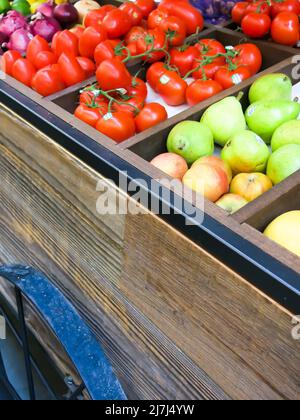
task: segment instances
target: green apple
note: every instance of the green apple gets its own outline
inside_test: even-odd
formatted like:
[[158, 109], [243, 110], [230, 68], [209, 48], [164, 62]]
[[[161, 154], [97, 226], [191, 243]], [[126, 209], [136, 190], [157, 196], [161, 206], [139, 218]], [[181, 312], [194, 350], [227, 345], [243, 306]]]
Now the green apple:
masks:
[[242, 130], [246, 129], [246, 124], [244, 115], [242, 107], [240, 103], [237, 98], [233, 97], [228, 97], [214, 104], [207, 109], [201, 118], [201, 122], [208, 127], [209, 127], [213, 134], [215, 142], [221, 146], [224, 146], [229, 139], [235, 134]]
[[267, 168], [267, 174], [273, 183], [273, 184], [277, 184], [284, 180], [295, 172], [300, 169], [300, 145], [292, 144], [281, 147], [272, 154], [269, 160]]
[[175, 153], [183, 157], [189, 165], [190, 165], [203, 156], [209, 156], [213, 154], [214, 150], [214, 142], [213, 135], [210, 129], [202, 123], [195, 121], [183, 121], [175, 126], [170, 133], [167, 140], [167, 148], [170, 153]]
[[235, 174], [241, 173], [264, 172], [270, 155], [270, 152], [268, 147], [262, 139], [256, 133], [246, 130], [244, 130], [233, 136], [224, 147], [221, 154], [222, 159], [227, 162]]
[[274, 73], [263, 76], [257, 79], [252, 85], [249, 92], [249, 102], [252, 103], [257, 102], [263, 100], [292, 100], [292, 83], [290, 78], [284, 74], [278, 73]]
[[249, 106], [245, 114], [246, 119], [249, 129], [253, 131], [261, 137], [266, 143], [270, 143], [272, 137], [276, 129], [286, 122], [297, 119], [300, 112], [300, 104], [294, 101], [280, 100], [275, 101], [264, 101], [256, 102]]
[[272, 137], [271, 144], [272, 150], [275, 151], [281, 147], [286, 145], [289, 144], [296, 144], [300, 145], [300, 120], [293, 120], [288, 122], [287, 122], [282, 125], [277, 129], [275, 131]]

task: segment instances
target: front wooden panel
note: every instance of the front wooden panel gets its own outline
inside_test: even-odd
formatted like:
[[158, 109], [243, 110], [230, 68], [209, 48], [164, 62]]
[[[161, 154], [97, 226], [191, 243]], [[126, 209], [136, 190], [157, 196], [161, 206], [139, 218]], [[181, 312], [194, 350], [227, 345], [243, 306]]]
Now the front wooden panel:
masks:
[[[291, 339], [292, 316], [211, 256], [150, 213], [133, 216], [99, 216], [96, 211], [96, 203], [101, 193], [96, 191], [97, 182], [108, 185], [106, 180], [66, 152], [49, 139], [1, 107], [0, 115], [1, 137], [0, 167], [2, 180], [0, 187], [0, 223], [1, 237], [0, 260], [7, 262], [22, 262], [35, 265], [44, 271], [76, 305], [102, 342], [129, 396], [135, 398], [240, 399], [244, 398], [261, 399], [300, 398], [300, 343]], [[109, 193], [121, 195], [112, 185]]]

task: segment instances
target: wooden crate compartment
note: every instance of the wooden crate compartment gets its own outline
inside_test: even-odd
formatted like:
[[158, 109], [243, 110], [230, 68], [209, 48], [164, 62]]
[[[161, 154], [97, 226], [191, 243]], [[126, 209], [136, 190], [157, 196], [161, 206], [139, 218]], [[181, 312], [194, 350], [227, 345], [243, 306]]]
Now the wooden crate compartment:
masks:
[[[155, 145], [163, 128], [175, 125], [179, 120], [188, 119], [197, 119], [197, 114], [205, 107], [208, 102], [211, 103], [216, 101], [239, 90], [244, 84], [241, 85], [224, 91], [210, 100], [198, 105], [178, 114], [164, 122], [142, 133], [138, 134], [118, 146], [123, 149], [128, 149], [135, 145], [145, 140], [145, 138], [156, 136]], [[77, 85], [60, 92], [45, 99], [53, 103], [67, 112], [73, 114], [78, 102], [79, 91], [90, 83], [96, 82], [94, 77]], [[262, 53], [263, 57], [262, 71], [272, 71], [272, 67], [292, 56], [292, 52], [276, 46], [271, 46], [264, 43], [256, 42]], [[242, 35], [222, 28], [217, 29], [208, 29], [195, 36], [195, 42], [202, 39], [209, 38], [213, 38], [221, 42], [225, 45], [230, 45], [234, 46], [247, 41]], [[140, 67], [141, 62], [133, 62], [129, 69], [132, 74], [136, 74]], [[94, 130], [96, 134], [92, 137], [103, 140], [107, 138]], [[253, 82], [254, 78], [252, 78], [247, 81], [248, 84]], [[145, 79], [145, 72], [139, 76]], [[80, 121], [83, 130], [86, 125]], [[134, 148], [132, 150], [136, 152]]]

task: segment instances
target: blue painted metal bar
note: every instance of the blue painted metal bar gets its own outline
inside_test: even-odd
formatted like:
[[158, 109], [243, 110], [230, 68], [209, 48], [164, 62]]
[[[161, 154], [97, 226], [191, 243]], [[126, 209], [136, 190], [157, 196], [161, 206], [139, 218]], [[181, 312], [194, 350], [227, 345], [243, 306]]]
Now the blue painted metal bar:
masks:
[[52, 285], [45, 275], [31, 267], [27, 267], [19, 265], [9, 265], [11, 266], [0, 265], [0, 277], [3, 277], [20, 290], [23, 296], [32, 303], [41, 317], [47, 324], [64, 348], [82, 380], [90, 396], [94, 400], [125, 400], [127, 399], [122, 387], [114, 373], [110, 363], [98, 342], [76, 310], [58, 289]]

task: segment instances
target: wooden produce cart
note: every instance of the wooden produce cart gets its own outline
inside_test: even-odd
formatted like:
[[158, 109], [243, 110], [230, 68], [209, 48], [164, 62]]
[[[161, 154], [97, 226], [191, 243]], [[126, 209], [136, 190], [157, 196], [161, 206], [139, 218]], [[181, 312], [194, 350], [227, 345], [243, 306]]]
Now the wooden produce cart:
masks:
[[[209, 105], [227, 96], [245, 92], [243, 106], [247, 107], [247, 93], [254, 78], [216, 96], [119, 145], [72, 116], [78, 91], [88, 83], [70, 88], [50, 98], [43, 98], [9, 77], [0, 81], [1, 103], [0, 110], [1, 170], [0, 199], [0, 262], [18, 262], [34, 265], [46, 273], [80, 311], [102, 343], [129, 398], [159, 399], [300, 399], [300, 341], [292, 338], [293, 319], [300, 311], [300, 259], [266, 238], [261, 232], [273, 218], [286, 211], [300, 208], [300, 172], [296, 173], [232, 216], [205, 199], [205, 215], [202, 223], [200, 208], [192, 223], [186, 224], [187, 215], [184, 210], [176, 208], [175, 194], [159, 181], [166, 176], [148, 163], [154, 156], [165, 150], [166, 137], [173, 126], [185, 119], [198, 120]], [[264, 58], [263, 73], [284, 72], [291, 77], [293, 66], [293, 51], [263, 42], [258, 42]], [[140, 185], [137, 179], [144, 181], [144, 188], [154, 179], [161, 188], [160, 192], [149, 191], [149, 207], [141, 208], [119, 183], [120, 171], [127, 171], [127, 180]], [[107, 194], [116, 201], [119, 210], [127, 205], [143, 210], [143, 214], [131, 214], [102, 215], [97, 212], [97, 202]], [[239, 44], [242, 36], [228, 29], [207, 29], [200, 37], [214, 37], [232, 45]], [[171, 214], [154, 215], [151, 211], [150, 198], [164, 198], [167, 191], [170, 197], [163, 204], [171, 209]], [[61, 355], [51, 346], [52, 356], [63, 365]], [[45, 332], [38, 330], [40, 341], [49, 345]], [[186, 203], [194, 205], [193, 199], [185, 197]]]

